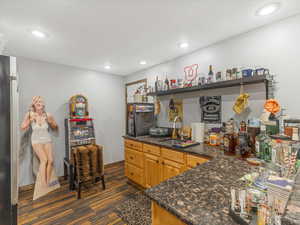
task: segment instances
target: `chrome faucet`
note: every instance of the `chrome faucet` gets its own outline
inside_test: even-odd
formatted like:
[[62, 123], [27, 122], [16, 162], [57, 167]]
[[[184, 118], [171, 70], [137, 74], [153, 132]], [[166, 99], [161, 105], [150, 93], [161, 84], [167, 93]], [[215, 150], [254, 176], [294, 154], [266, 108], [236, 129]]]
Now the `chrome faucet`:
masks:
[[174, 119], [173, 124], [172, 139], [176, 139], [177, 138], [176, 127], [176, 123], [178, 119], [180, 119], [179, 115], [178, 117], [177, 115]]

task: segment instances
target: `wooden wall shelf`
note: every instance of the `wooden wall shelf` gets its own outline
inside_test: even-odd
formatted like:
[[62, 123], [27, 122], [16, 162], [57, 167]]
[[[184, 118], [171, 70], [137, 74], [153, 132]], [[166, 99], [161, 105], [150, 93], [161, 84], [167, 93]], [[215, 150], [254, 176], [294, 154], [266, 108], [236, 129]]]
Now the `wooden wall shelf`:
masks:
[[213, 89], [227, 88], [230, 87], [240, 86], [241, 84], [246, 85], [260, 83], [264, 83], [266, 88], [266, 97], [268, 100], [268, 94], [269, 90], [267, 75], [261, 75], [257, 76], [245, 77], [244, 78], [233, 80], [224, 81], [216, 82], [199, 86], [188, 87], [184, 88], [178, 88], [165, 91], [160, 91], [152, 93], [147, 94], [153, 96], [160, 96], [176, 94], [191, 92], [201, 91]]

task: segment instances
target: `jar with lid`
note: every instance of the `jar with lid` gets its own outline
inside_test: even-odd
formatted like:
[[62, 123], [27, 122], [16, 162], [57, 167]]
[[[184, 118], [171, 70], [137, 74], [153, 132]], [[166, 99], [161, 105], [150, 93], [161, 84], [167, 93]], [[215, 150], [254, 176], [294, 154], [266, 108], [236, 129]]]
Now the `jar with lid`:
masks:
[[220, 139], [218, 133], [216, 133], [212, 132], [209, 137], [209, 145], [213, 146], [217, 146], [220, 145]]

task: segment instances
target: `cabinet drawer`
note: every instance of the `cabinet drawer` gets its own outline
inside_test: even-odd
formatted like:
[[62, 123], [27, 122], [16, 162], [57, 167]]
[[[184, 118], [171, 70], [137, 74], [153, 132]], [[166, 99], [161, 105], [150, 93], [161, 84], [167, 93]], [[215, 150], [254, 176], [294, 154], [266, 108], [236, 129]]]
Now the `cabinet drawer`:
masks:
[[126, 147], [140, 151], [142, 151], [142, 143], [140, 142], [127, 139], [125, 141], [125, 147]]
[[143, 152], [150, 154], [151, 154], [155, 155], [160, 156], [160, 147], [154, 145], [144, 144], [143, 145]]
[[177, 162], [184, 164], [185, 162], [184, 157], [184, 153], [173, 150], [165, 149], [167, 148], [162, 148], [161, 150], [161, 154], [163, 158]]
[[143, 162], [143, 153], [136, 150], [131, 149], [127, 148], [125, 148], [125, 159], [127, 163], [130, 163], [135, 165], [141, 168], [143, 168], [144, 163]]
[[164, 159], [162, 162], [162, 170], [163, 168], [162, 175], [162, 179], [165, 180], [178, 175], [184, 171], [184, 164], [176, 162], [170, 160]]
[[190, 167], [195, 167], [199, 165], [208, 161], [209, 161], [209, 159], [202, 157], [200, 157], [188, 154], [187, 157], [187, 166]]
[[129, 179], [140, 185], [143, 185], [143, 170], [131, 164], [127, 163], [125, 165], [126, 169], [126, 173], [125, 173]]

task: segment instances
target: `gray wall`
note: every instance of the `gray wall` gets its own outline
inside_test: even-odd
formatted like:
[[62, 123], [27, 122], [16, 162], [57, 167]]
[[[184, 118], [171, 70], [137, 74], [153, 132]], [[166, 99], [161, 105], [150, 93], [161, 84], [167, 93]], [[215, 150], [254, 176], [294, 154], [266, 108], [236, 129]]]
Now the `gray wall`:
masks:
[[[132, 74], [126, 77], [125, 83], [147, 78], [150, 85], [154, 85], [155, 79], [157, 75], [164, 79], [167, 73], [169, 78], [184, 77], [183, 68], [188, 65], [199, 64], [201, 73], [207, 74], [209, 65], [212, 64], [215, 72], [220, 71], [225, 71], [226, 68], [256, 66], [260, 66], [270, 68], [272, 73], [276, 75], [277, 87], [275, 96], [286, 110], [290, 116], [299, 117], [300, 113], [300, 108], [296, 100], [299, 93], [300, 75], [299, 77], [300, 65], [300, 47], [299, 43], [300, 37], [300, 15], [284, 20], [223, 41], [185, 56], [153, 67], [149, 69]], [[253, 85], [247, 87], [246, 91], [250, 93], [250, 111], [242, 117], [253, 116], [259, 116], [262, 110], [262, 106], [265, 98], [263, 85]], [[184, 114], [185, 119], [184, 123], [188, 125], [192, 122], [199, 121], [201, 112], [198, 103], [199, 93], [195, 93], [191, 95], [184, 96]], [[236, 116], [232, 110], [233, 103], [239, 92], [239, 88], [231, 88], [231, 89], [212, 91], [208, 91], [203, 95], [216, 95], [223, 92], [223, 120]], [[165, 106], [159, 118], [159, 125], [168, 125]], [[162, 105], [167, 106], [168, 98], [163, 98]]]
[[[124, 104], [125, 100], [124, 91], [124, 82], [122, 77], [103, 74], [96, 72], [79, 69], [72, 67], [48, 63], [22, 58], [17, 58], [18, 71], [20, 78], [20, 117], [23, 118], [28, 109], [32, 96], [37, 95], [43, 96], [46, 102], [46, 110], [53, 115], [59, 125], [60, 130], [59, 136], [53, 138], [54, 142], [55, 167], [58, 175], [63, 175], [63, 159], [65, 155], [64, 126], [64, 119], [68, 117], [67, 113], [68, 101], [71, 96], [77, 94], [83, 94], [89, 98], [89, 104], [90, 116], [95, 119], [95, 130], [97, 143], [104, 146], [104, 160], [106, 164], [109, 163], [123, 160], [123, 155], [122, 136], [125, 129], [125, 109]], [[24, 161], [20, 165], [20, 186], [29, 184], [33, 182], [30, 169], [30, 156], [28, 148]]]

